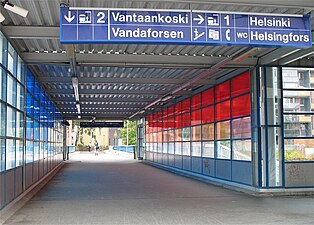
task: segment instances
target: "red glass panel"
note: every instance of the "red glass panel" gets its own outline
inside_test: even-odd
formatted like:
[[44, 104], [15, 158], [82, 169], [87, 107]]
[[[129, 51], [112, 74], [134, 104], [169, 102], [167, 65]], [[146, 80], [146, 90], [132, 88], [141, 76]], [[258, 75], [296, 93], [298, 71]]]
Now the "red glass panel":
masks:
[[174, 105], [173, 105], [169, 107], [168, 110], [168, 116], [173, 116], [174, 114]]
[[176, 104], [175, 107], [175, 114], [180, 114], [181, 112], [181, 110], [182, 106], [181, 108], [182, 103], [180, 102]]
[[250, 115], [250, 95], [248, 94], [243, 96], [242, 96], [232, 99], [232, 117], [236, 117]]
[[164, 118], [166, 119], [163, 119], [163, 130], [167, 130], [168, 128], [168, 118]]
[[190, 126], [191, 118], [190, 113], [185, 113], [187, 114], [183, 114], [182, 117], [182, 127], [189, 127]]
[[165, 121], [165, 130], [167, 130], [171, 127], [168, 126], [170, 125], [169, 122], [169, 118], [166, 118]]
[[189, 112], [190, 112], [190, 98], [187, 99], [182, 102], [182, 113]]
[[157, 111], [157, 119], [158, 121], [162, 121], [163, 113], [163, 111], [159, 111], [158, 113]]
[[182, 127], [182, 120], [181, 115], [177, 115], [176, 117], [175, 115], [175, 128], [177, 128], [177, 129]]
[[202, 106], [211, 105], [209, 104], [214, 104], [214, 88], [212, 88], [208, 90], [203, 92], [202, 95]]
[[200, 94], [193, 96], [191, 99], [191, 109], [194, 110], [200, 108], [202, 106], [201, 102], [202, 104], [201, 98], [201, 94]]
[[168, 115], [167, 108], [162, 111], [163, 113], [163, 119], [167, 118]]
[[191, 125], [194, 125], [201, 124], [201, 112], [202, 114], [201, 110], [198, 110], [191, 113]]
[[248, 72], [245, 73], [232, 79], [231, 82], [231, 94], [232, 96], [236, 96], [250, 91], [250, 73]]
[[156, 133], [158, 130], [158, 132], [162, 130], [162, 122], [156, 122], [155, 124], [157, 128]]
[[175, 128], [175, 123], [174, 119], [176, 119], [174, 117], [170, 117], [168, 120], [168, 125], [169, 129], [171, 129]]
[[178, 121], [179, 118], [177, 117], [179, 116], [175, 116], [174, 119], [174, 126], [175, 124], [174, 128], [178, 128], [179, 119]]
[[230, 100], [217, 104], [216, 105], [216, 110], [215, 112], [216, 116], [216, 121], [229, 119], [230, 117]]
[[214, 106], [208, 106], [210, 107], [203, 108], [202, 111], [202, 123], [207, 123], [214, 122]]
[[152, 122], [154, 123], [156, 120], [156, 116], [154, 112], [152, 115], [151, 113], [152, 117]]
[[219, 102], [227, 99], [230, 98], [230, 81], [226, 81], [228, 82], [225, 82], [219, 85], [215, 88], [215, 96], [216, 102]]

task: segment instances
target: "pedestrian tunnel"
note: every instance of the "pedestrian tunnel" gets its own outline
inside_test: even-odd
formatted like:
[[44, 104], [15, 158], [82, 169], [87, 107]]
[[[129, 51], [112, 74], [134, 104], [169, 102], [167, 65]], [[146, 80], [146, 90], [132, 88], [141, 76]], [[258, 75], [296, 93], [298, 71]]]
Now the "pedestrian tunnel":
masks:
[[[22, 1], [3, 1], [0, 18], [2, 24], [0, 42], [1, 55], [0, 92], [0, 209], [4, 212], [45, 177], [50, 175], [66, 161], [68, 151], [88, 149], [89, 140], [98, 140], [101, 150], [122, 153], [150, 165], [210, 182], [255, 193], [313, 192], [314, 149], [313, 100], [314, 81], [313, 20], [313, 1], [284, 2], [275, 0], [262, 3], [254, 3], [243, 0], [222, 0], [218, 2], [192, 1], [93, 1], [92, 5], [88, 0], [72, 1], [44, 1], [32, 0]], [[115, 127], [103, 131], [98, 127], [119, 126], [124, 122], [131, 126], [135, 134], [134, 149], [129, 147], [131, 138], [124, 144], [121, 140], [121, 128]], [[81, 127], [83, 122], [87, 123], [85, 130]]]

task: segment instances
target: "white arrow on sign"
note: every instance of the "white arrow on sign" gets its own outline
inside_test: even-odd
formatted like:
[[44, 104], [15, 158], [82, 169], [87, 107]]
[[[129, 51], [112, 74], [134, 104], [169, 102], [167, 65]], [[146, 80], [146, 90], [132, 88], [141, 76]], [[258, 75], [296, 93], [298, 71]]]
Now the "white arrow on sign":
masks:
[[198, 25], [202, 24], [203, 23], [205, 19], [202, 17], [204, 16], [198, 15], [198, 18], [193, 18], [194, 21], [198, 21]]
[[70, 23], [75, 19], [75, 15], [71, 16], [71, 11], [68, 11], [68, 16], [64, 15], [65, 20], [69, 21], [67, 22]]

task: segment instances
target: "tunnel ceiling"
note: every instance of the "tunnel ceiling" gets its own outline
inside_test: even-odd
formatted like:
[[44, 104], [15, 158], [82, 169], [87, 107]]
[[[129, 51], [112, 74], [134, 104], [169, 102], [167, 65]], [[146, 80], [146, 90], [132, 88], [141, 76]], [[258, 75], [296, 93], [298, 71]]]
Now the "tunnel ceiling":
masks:
[[[78, 78], [82, 119], [87, 119], [94, 116], [98, 119], [126, 119], [138, 112], [137, 116], [147, 113], [199, 92], [259, 64], [266, 65], [314, 66], [314, 52], [313, 47], [309, 49], [287, 48], [250, 48], [239, 46], [194, 46], [172, 45], [106, 44], [82, 44], [74, 46], [76, 61], [76, 71]], [[1, 13], [7, 18], [2, 24], [2, 32], [8, 37], [23, 59], [29, 66], [66, 119], [78, 118], [71, 78], [69, 57], [67, 53], [69, 46], [61, 45], [59, 41], [59, 18], [60, 0], [11, 0], [11, 2], [29, 10], [29, 15], [25, 19], [1, 8]], [[70, 0], [69, 5], [73, 7], [135, 8], [164, 9], [185, 9], [239, 12], [249, 12], [285, 14], [313, 14], [313, 0], [288, 1], [284, 0], [243, 0], [197, 1], [162, 1], [138, 1]], [[232, 60], [227, 60], [240, 52], [239, 58]], [[162, 98], [168, 95], [172, 93], [170, 99]]]

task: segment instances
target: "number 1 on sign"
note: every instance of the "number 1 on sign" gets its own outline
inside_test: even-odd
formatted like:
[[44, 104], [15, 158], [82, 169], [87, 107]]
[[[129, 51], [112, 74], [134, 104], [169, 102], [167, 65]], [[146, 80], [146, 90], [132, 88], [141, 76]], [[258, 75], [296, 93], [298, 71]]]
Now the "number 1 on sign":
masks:
[[229, 26], [230, 26], [230, 17], [231, 16], [227, 15], [223, 18], [226, 20], [226, 25]]

